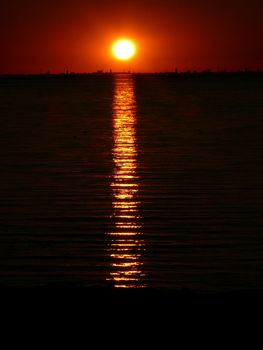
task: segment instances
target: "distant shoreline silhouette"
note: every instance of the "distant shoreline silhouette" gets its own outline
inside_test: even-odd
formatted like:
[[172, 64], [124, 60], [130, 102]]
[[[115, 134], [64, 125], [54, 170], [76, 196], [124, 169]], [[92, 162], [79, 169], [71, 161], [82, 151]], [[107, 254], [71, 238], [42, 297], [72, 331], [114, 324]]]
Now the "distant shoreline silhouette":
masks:
[[123, 72], [111, 72], [113, 71], [105, 72], [100, 70], [95, 72], [87, 72], [79, 73], [71, 72], [67, 71], [63, 73], [53, 73], [49, 72], [43, 73], [8, 73], [0, 74], [0, 78], [11, 77], [9, 78], [22, 77], [28, 77], [51, 78], [49, 77], [56, 78], [71, 78], [76, 77], [99, 76], [112, 76], [118, 74], [144, 75], [172, 76], [177, 77], [191, 76], [195, 77], [210, 76], [254, 76], [263, 75], [263, 70], [251, 71], [253, 70], [248, 70], [226, 71], [228, 70], [220, 71], [216, 71], [208, 70], [198, 71], [192, 70], [180, 71], [154, 72], [129, 72], [131, 71]]

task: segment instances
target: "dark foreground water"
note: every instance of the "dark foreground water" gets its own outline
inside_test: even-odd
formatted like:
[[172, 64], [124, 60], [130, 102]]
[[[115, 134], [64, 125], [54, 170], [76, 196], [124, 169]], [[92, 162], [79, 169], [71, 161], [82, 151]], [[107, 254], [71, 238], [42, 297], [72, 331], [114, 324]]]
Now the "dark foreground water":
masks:
[[224, 291], [263, 288], [263, 241], [262, 218], [263, 177], [262, 148], [263, 122], [263, 77], [254, 75], [198, 76], [124, 75], [97, 75], [69, 77], [34, 77], [0, 78], [0, 269], [0, 286], [29, 286], [60, 285], [140, 287], [176, 289], [187, 288], [196, 291]]

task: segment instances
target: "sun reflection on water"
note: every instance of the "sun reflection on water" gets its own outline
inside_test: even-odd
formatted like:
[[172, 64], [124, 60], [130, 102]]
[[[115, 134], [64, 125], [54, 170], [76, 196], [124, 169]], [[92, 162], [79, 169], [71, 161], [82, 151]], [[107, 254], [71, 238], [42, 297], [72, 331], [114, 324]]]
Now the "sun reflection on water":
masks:
[[111, 259], [111, 271], [109, 280], [113, 282], [115, 287], [129, 288], [136, 287], [144, 287], [144, 275], [142, 271], [142, 267], [141, 254], [144, 249], [144, 243], [141, 236], [142, 232], [142, 222], [139, 210], [139, 203], [138, 198], [139, 184], [137, 172], [136, 107], [133, 76], [129, 75], [118, 75], [115, 79], [115, 87], [113, 105], [113, 129], [114, 145], [112, 150], [114, 165], [113, 177], [111, 185], [113, 199], [112, 203], [114, 220], [112, 232], [109, 232], [110, 242], [109, 251]]

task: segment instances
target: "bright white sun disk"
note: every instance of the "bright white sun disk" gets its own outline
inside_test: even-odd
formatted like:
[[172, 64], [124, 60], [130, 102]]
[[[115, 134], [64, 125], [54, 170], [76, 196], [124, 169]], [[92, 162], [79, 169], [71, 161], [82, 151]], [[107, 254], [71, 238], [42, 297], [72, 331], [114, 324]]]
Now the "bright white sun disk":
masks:
[[127, 60], [131, 58], [135, 53], [135, 45], [129, 40], [118, 40], [113, 46], [113, 53], [115, 57], [121, 60]]

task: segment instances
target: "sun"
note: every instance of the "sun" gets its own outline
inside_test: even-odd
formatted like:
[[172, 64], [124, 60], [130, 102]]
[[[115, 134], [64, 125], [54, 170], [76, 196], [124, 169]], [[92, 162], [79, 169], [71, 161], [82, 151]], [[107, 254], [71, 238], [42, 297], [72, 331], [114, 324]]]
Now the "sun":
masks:
[[128, 60], [132, 58], [135, 54], [136, 53], [136, 49], [135, 45], [131, 40], [125, 39], [121, 39], [114, 43], [114, 44], [112, 48], [113, 55], [118, 59], [121, 60]]

